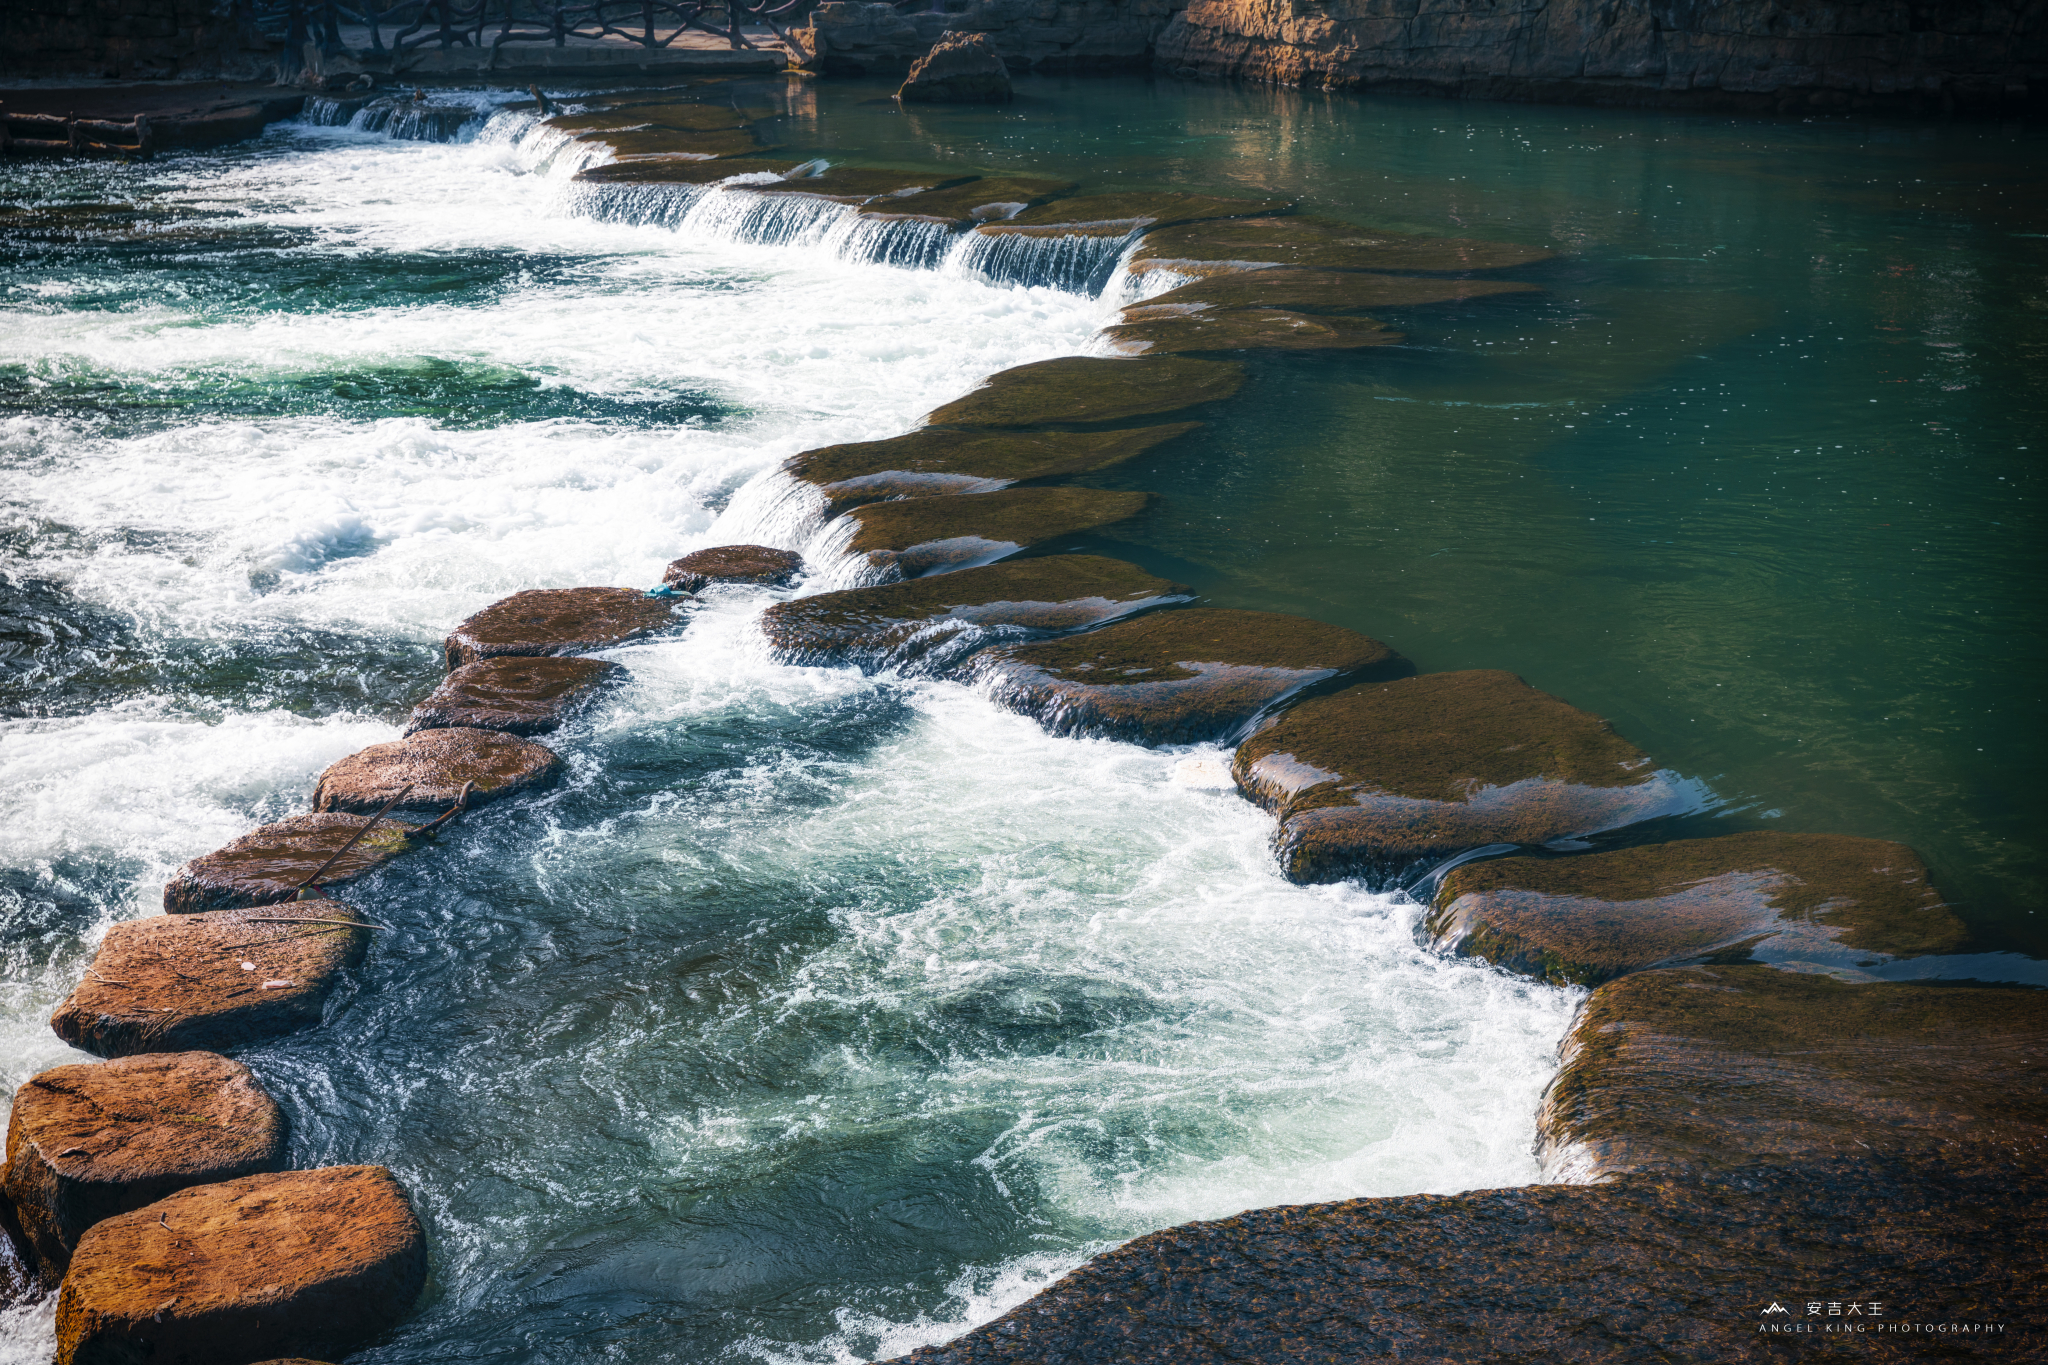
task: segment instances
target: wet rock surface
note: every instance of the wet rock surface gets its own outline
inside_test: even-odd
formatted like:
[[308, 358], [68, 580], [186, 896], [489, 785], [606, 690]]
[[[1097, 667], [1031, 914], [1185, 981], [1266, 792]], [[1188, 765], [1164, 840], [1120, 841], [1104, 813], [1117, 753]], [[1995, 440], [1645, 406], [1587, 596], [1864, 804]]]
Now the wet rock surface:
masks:
[[790, 585], [802, 567], [802, 557], [795, 552], [761, 545], [732, 545], [699, 550], [671, 562], [664, 571], [663, 586], [680, 592], [695, 593], [717, 582], [777, 587]]
[[1095, 432], [993, 432], [929, 427], [889, 439], [825, 447], [794, 456], [782, 466], [785, 473], [818, 487], [827, 496], [827, 515], [836, 515], [861, 504], [891, 499], [991, 492], [1022, 481], [1086, 473], [1120, 464], [1200, 426], [1197, 422]]
[[1083, 357], [1065, 357], [1012, 368], [992, 375], [981, 389], [931, 412], [924, 420], [928, 425], [966, 427], [1022, 427], [1103, 423], [1160, 415], [1232, 397], [1243, 383], [1243, 369], [1235, 363], [1174, 357], [1151, 360], [1112, 360]]
[[1205, 310], [1176, 305], [1138, 306], [1124, 309], [1125, 322], [1102, 329], [1119, 352], [1130, 355], [1157, 355], [1244, 350], [1317, 350], [1352, 349], [1397, 343], [1404, 335], [1367, 318], [1316, 317], [1301, 313], [1264, 310]]
[[[286, 900], [369, 823], [369, 817], [333, 812], [296, 816], [266, 825], [180, 867], [167, 882], [163, 894], [163, 909], [173, 915], [274, 904]], [[319, 877], [319, 885], [330, 887], [346, 883], [419, 846], [410, 836], [417, 828], [388, 818], [378, 822]]]
[[1522, 266], [1555, 257], [1554, 250], [1507, 243], [1394, 233], [1328, 218], [1304, 215], [1254, 218], [1164, 227], [1148, 233], [1131, 258], [1133, 275], [1164, 268], [1191, 275], [1225, 273], [1279, 266], [1329, 271], [1425, 272], [1458, 273]]
[[58, 1360], [65, 1365], [115, 1365], [140, 1360], [229, 1364], [295, 1354], [338, 1355], [391, 1327], [406, 1315], [426, 1282], [425, 1238], [405, 1194], [387, 1169], [374, 1166], [344, 1166], [252, 1176], [179, 1192], [137, 1211], [99, 1223], [81, 1240], [57, 1308]]
[[591, 111], [553, 117], [545, 121], [547, 126], [571, 133], [601, 133], [649, 128], [699, 132], [728, 130], [745, 127], [750, 121], [747, 115], [728, 103], [656, 102], [631, 101], [611, 104]]
[[1039, 177], [981, 177], [955, 187], [872, 201], [861, 211], [861, 217], [886, 220], [903, 219], [925, 221], [943, 225], [960, 225], [1007, 220], [1027, 209], [1074, 188], [1073, 182]]
[[1048, 540], [1109, 525], [1137, 516], [1151, 501], [1151, 494], [1071, 488], [1029, 488], [963, 496], [913, 499], [866, 504], [845, 514], [857, 527], [847, 546], [849, 553], [865, 556], [871, 570], [894, 577], [908, 578], [985, 564]]
[[574, 181], [591, 184], [665, 184], [706, 185], [741, 175], [766, 173], [781, 175], [796, 168], [799, 163], [776, 160], [722, 158], [710, 160], [692, 157], [663, 156], [638, 158], [586, 168], [575, 175]]
[[1420, 862], [1491, 844], [1537, 844], [1625, 825], [1680, 809], [1678, 790], [1666, 775], [1651, 771], [1650, 759], [1599, 719], [1498, 670], [1473, 670], [1366, 684], [1300, 704], [1246, 740], [1234, 757], [1233, 772], [1242, 791], [1280, 820], [1274, 843], [1287, 877], [1298, 882], [1393, 878]]
[[1903, 957], [1954, 951], [1966, 937], [1964, 926], [1944, 902], [1916, 853], [1901, 844], [1853, 837], [1761, 831], [1570, 857], [1500, 859], [1455, 867], [1440, 885], [1427, 926], [1439, 946], [1558, 984], [1592, 985], [1629, 972], [1709, 958], [1739, 960], [1754, 955], [1806, 965], [1826, 963], [1845, 968], [1870, 955]]
[[453, 727], [497, 731], [512, 735], [533, 736], [555, 731], [591, 704], [608, 688], [626, 679], [628, 670], [607, 661], [577, 658], [511, 657], [491, 658], [454, 669], [414, 710], [405, 730], [408, 736], [440, 728]]
[[1855, 983], [1755, 964], [1642, 971], [1602, 985], [1592, 994], [1566, 1043], [1566, 1061], [1539, 1111], [1539, 1132], [1549, 1168], [1579, 1179], [1626, 1173], [1693, 1174], [1763, 1161], [1785, 1163], [1879, 1151], [1929, 1151], [1962, 1143], [2041, 1144], [2048, 1139], [2048, 991], [1952, 984]]
[[330, 766], [319, 778], [313, 802], [316, 812], [335, 811], [371, 815], [404, 792], [397, 809], [446, 811], [462, 798], [471, 807], [553, 785], [563, 771], [560, 758], [545, 746], [493, 730], [473, 728], [433, 728], [386, 744], [373, 745]]
[[1374, 673], [1393, 677], [1408, 667], [1387, 645], [1346, 629], [1292, 615], [1204, 608], [1156, 613], [1062, 640], [993, 648], [975, 657], [972, 671], [998, 703], [1036, 718], [1054, 734], [1109, 738], [1154, 745], [1227, 740], [1243, 733], [1263, 713], [1304, 689], [1351, 674]]
[[1088, 555], [1057, 555], [1008, 562], [910, 581], [817, 595], [775, 605], [762, 615], [763, 632], [781, 655], [800, 664], [856, 663], [873, 668], [919, 664], [943, 668], [991, 636], [1041, 637], [1081, 629], [1141, 610], [1187, 599], [1187, 588], [1155, 577], [1123, 561]]
[[79, 1239], [96, 1222], [138, 1209], [180, 1189], [280, 1169], [286, 1160], [286, 1126], [282, 1113], [244, 1065], [210, 1052], [182, 1052], [121, 1058], [98, 1065], [61, 1066], [41, 1073], [17, 1089], [8, 1127], [5, 1170], [0, 1173], [0, 1191], [11, 1204], [46, 1284], [61, 1280]]
[[832, 165], [820, 172], [788, 178], [781, 182], [744, 186], [747, 192], [767, 195], [800, 194], [851, 204], [859, 204], [881, 196], [906, 196], [917, 192], [944, 189], [969, 182], [979, 177]]
[[1024, 212], [1005, 222], [979, 229], [989, 235], [1017, 234], [1051, 236], [1120, 236], [1151, 227], [1271, 214], [1288, 208], [1288, 201], [1235, 199], [1173, 192], [1124, 192], [1070, 197]]
[[998, 48], [984, 33], [949, 32], [940, 37], [927, 54], [914, 63], [896, 97], [903, 102], [1006, 103], [1014, 98], [1010, 77]]
[[670, 603], [631, 589], [606, 587], [522, 591], [487, 607], [466, 619], [446, 638], [445, 653], [449, 670], [487, 658], [511, 656], [533, 657], [578, 654], [616, 646], [677, 624]]
[[259, 909], [156, 916], [115, 924], [108, 930], [87, 973], [50, 1019], [52, 1028], [66, 1043], [103, 1057], [231, 1049], [319, 1024], [327, 998], [367, 949], [370, 931], [348, 907], [332, 900], [305, 900]]
[[628, 161], [649, 156], [715, 159], [757, 158], [774, 147], [744, 127], [732, 126], [716, 131], [695, 131], [656, 126], [583, 133], [577, 141], [599, 143], [610, 148], [620, 160]]
[[1216, 309], [1278, 309], [1310, 314], [1355, 313], [1374, 309], [1429, 305], [1507, 294], [1541, 292], [1538, 286], [1518, 281], [1399, 275], [1359, 271], [1268, 268], [1211, 275], [1146, 299], [1139, 307], [1182, 307], [1199, 305]]

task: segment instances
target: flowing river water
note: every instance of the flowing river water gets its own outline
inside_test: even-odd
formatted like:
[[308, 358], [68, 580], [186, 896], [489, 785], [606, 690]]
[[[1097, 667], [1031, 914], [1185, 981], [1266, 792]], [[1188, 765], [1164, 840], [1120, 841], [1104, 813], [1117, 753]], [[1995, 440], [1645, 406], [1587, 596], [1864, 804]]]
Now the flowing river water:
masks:
[[[1271, 825], [1218, 776], [1220, 753], [1053, 739], [959, 685], [775, 664], [752, 623], [769, 592], [722, 590], [678, 637], [615, 651], [632, 684], [560, 741], [571, 777], [549, 796], [472, 817], [441, 853], [397, 862], [350, 897], [389, 927], [323, 1027], [246, 1054], [291, 1117], [293, 1164], [386, 1163], [414, 1195], [434, 1251], [421, 1311], [360, 1361], [857, 1361], [949, 1338], [1128, 1236], [1255, 1205], [1532, 1182], [1535, 1106], [1579, 996], [1423, 951], [1407, 896], [1282, 882], [1265, 845]], [[1699, 792], [1699, 811], [1629, 837], [1773, 826], [1898, 838], [1920, 849], [1988, 953], [2041, 951], [2039, 640], [2043, 140], [2014, 127], [1719, 118], [1326, 96], [1104, 78], [1024, 81], [1012, 107], [900, 113], [878, 83], [748, 84], [742, 102], [776, 104], [790, 155], [1064, 175], [1096, 185], [1276, 194], [1389, 228], [1557, 245], [1541, 296], [1390, 314], [1403, 346], [1251, 361], [1252, 383], [1202, 433], [1087, 482], [1163, 495], [1140, 522], [1060, 544], [1129, 558], [1226, 606], [1295, 611], [1382, 637], [1427, 669], [1502, 667], [1604, 716]], [[438, 673], [438, 639], [469, 611], [524, 587], [651, 583], [688, 549], [779, 535], [771, 471], [798, 450], [894, 434], [1002, 367], [1093, 350], [1126, 288], [1111, 259], [893, 257], [823, 218], [785, 232], [587, 196], [568, 181], [582, 154], [487, 92], [435, 95], [472, 111], [393, 127], [279, 125], [252, 145], [133, 166], [8, 164], [0, 173], [0, 459], [5, 612], [0, 701], [0, 1082], [76, 1059], [43, 1025], [109, 923], [153, 911], [170, 868], [304, 802], [325, 764], [386, 738]], [[47, 1303], [0, 1323], [0, 1362], [48, 1358]]]

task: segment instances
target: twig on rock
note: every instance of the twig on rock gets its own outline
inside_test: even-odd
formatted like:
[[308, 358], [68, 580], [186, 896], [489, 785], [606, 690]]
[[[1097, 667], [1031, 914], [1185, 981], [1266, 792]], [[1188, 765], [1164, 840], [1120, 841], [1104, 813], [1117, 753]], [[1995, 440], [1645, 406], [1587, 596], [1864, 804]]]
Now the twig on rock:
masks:
[[303, 891], [314, 886], [316, 882], [362, 839], [381, 819], [407, 795], [415, 784], [409, 782], [375, 814], [333, 855], [318, 869], [295, 887], [294, 891]]

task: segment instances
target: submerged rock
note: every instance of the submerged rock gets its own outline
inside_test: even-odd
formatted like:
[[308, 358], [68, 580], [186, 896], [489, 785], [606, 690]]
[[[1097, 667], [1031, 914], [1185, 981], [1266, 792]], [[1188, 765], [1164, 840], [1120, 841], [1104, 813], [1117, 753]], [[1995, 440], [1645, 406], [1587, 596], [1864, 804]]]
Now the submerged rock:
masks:
[[79, 1238], [97, 1222], [138, 1209], [181, 1189], [283, 1168], [286, 1154], [286, 1124], [279, 1108], [244, 1065], [210, 1052], [180, 1052], [121, 1058], [101, 1064], [60, 1066], [40, 1073], [17, 1090], [8, 1126], [5, 1169], [0, 1174], [0, 1192], [10, 1202], [45, 1283], [54, 1285], [63, 1278]]
[[469, 783], [466, 802], [471, 807], [552, 785], [561, 776], [561, 760], [552, 750], [527, 740], [481, 728], [433, 728], [395, 742], [373, 745], [330, 766], [320, 777], [313, 799], [314, 810], [373, 815], [410, 785], [397, 809], [445, 810], [453, 806]]
[[[366, 816], [329, 812], [296, 816], [262, 826], [209, 854], [189, 861], [172, 874], [163, 891], [163, 909], [173, 915], [274, 904], [289, 899], [302, 884], [370, 822]], [[388, 818], [380, 821], [319, 878], [320, 885], [330, 887], [350, 881], [419, 846], [411, 836], [418, 828]]]
[[1281, 309], [1308, 314], [1355, 313], [1376, 309], [1428, 305], [1510, 293], [1541, 292], [1539, 286], [1516, 281], [1394, 275], [1361, 271], [1268, 268], [1208, 276], [1144, 300], [1137, 308], [1198, 307], [1217, 309]]
[[719, 131], [692, 131], [658, 127], [641, 128], [583, 133], [576, 140], [609, 146], [620, 160], [629, 161], [644, 157], [677, 157], [708, 160], [715, 159], [756, 158], [773, 147], [745, 128], [734, 127]]
[[1083, 357], [1064, 357], [1015, 367], [990, 376], [981, 388], [926, 415], [928, 425], [963, 427], [1016, 427], [1105, 423], [1166, 414], [1233, 396], [1243, 384], [1244, 370], [1237, 363], [1174, 357], [1151, 360], [1114, 360]]
[[845, 514], [856, 529], [845, 547], [848, 554], [864, 556], [871, 570], [889, 577], [909, 578], [985, 564], [1054, 538], [1100, 528], [1135, 516], [1150, 503], [1151, 494], [1072, 488], [1029, 488], [953, 497], [921, 498], [866, 504]]
[[1157, 578], [1125, 562], [1093, 555], [1057, 555], [1008, 562], [915, 580], [806, 597], [772, 606], [761, 618], [763, 632], [781, 656], [800, 665], [855, 663], [871, 669], [916, 664], [942, 668], [990, 637], [1041, 637], [1085, 628], [1148, 608], [1188, 599], [1186, 587]]
[[326, 1000], [346, 969], [362, 959], [370, 932], [346, 905], [320, 898], [249, 910], [156, 916], [115, 924], [108, 930], [86, 975], [51, 1017], [51, 1027], [66, 1043], [100, 1056], [230, 1049], [319, 1024]]
[[1124, 309], [1125, 322], [1102, 329], [1104, 334], [1123, 355], [1147, 355], [1244, 350], [1295, 350], [1350, 349], [1397, 343], [1404, 335], [1367, 318], [1313, 317], [1299, 313], [1259, 310], [1208, 310], [1178, 305], [1143, 305]]
[[445, 653], [449, 670], [487, 658], [510, 656], [534, 657], [579, 654], [621, 645], [677, 623], [670, 602], [631, 589], [604, 587], [524, 591], [496, 602], [464, 620], [446, 640]]
[[664, 573], [664, 587], [686, 593], [696, 593], [716, 582], [777, 587], [791, 584], [802, 565], [801, 555], [791, 551], [760, 545], [732, 545], [699, 550], [671, 562]]
[[1512, 244], [1387, 232], [1333, 219], [1305, 215], [1255, 218], [1167, 227], [1148, 233], [1133, 255], [1130, 269], [1133, 276], [1162, 268], [1197, 276], [1285, 266], [1316, 270], [1456, 273], [1514, 267], [1554, 258], [1554, 250]]
[[1474, 670], [1366, 684], [1301, 704], [1247, 739], [1234, 756], [1233, 773], [1242, 791], [1279, 819], [1275, 848], [1290, 880], [1309, 884], [1359, 876], [1386, 881], [1420, 862], [1491, 844], [1537, 844], [1618, 827], [1682, 808], [1674, 782], [1603, 720], [1529, 686], [1509, 672]]
[[545, 121], [547, 126], [575, 134], [613, 132], [649, 128], [702, 132], [743, 128], [751, 122], [747, 115], [728, 103], [721, 104], [672, 101], [607, 105], [591, 111], [549, 118]]
[[1369, 672], [1390, 676], [1411, 669], [1383, 643], [1349, 630], [1293, 615], [1205, 608], [1157, 613], [1059, 641], [997, 647], [976, 656], [972, 668], [998, 703], [1038, 719], [1054, 734], [1110, 738], [1151, 745], [1227, 741], [1243, 733], [1264, 713], [1304, 689], [1343, 676]]
[[1770, 960], [1847, 965], [1868, 953], [1902, 957], [1953, 951], [1967, 936], [1963, 924], [1944, 903], [1917, 854], [1901, 844], [1853, 837], [1761, 831], [1570, 857], [1501, 859], [1462, 865], [1445, 876], [1426, 927], [1442, 947], [1559, 984], [1590, 985], [1648, 967], [1760, 955]]
[[401, 1322], [424, 1286], [428, 1264], [424, 1235], [404, 1192], [389, 1171], [379, 1166], [343, 1166], [257, 1175], [187, 1190], [94, 1226], [80, 1242], [57, 1306], [58, 1361], [63, 1365], [124, 1365], [132, 1361], [236, 1362], [298, 1354], [341, 1355]]
[[594, 184], [665, 184], [708, 185], [737, 176], [763, 173], [781, 175], [796, 168], [800, 163], [751, 159], [707, 159], [695, 157], [643, 157], [586, 168], [572, 178], [578, 182]]
[[998, 49], [986, 34], [950, 31], [942, 35], [924, 56], [913, 63], [895, 98], [905, 102], [946, 102], [1005, 103], [1014, 98], [1009, 74]]
[[811, 174], [793, 175], [780, 182], [745, 185], [744, 192], [768, 195], [798, 194], [857, 205], [884, 196], [908, 196], [919, 192], [949, 188], [976, 180], [975, 176], [830, 165], [824, 170]]
[[1017, 482], [1093, 472], [1129, 460], [1175, 437], [1196, 430], [1201, 423], [1180, 423], [1138, 428], [1090, 432], [996, 432], [927, 427], [890, 439], [825, 447], [794, 456], [782, 466], [785, 473], [818, 487], [827, 497], [827, 516], [836, 516], [858, 505], [890, 499], [991, 492]]
[[1074, 189], [1073, 182], [1037, 177], [982, 177], [948, 189], [929, 190], [871, 201], [860, 211], [860, 217], [885, 220], [916, 220], [949, 226], [1007, 220], [1033, 206]]
[[1872, 1152], [1926, 1151], [1961, 1143], [2039, 1146], [2048, 1140], [2048, 991], [1940, 984], [1850, 983], [1753, 964], [1640, 971], [1597, 987], [1578, 1017], [1539, 1115], [1539, 1135], [1551, 1173], [1584, 1180], [1636, 1172], [1668, 1176]]
[[461, 728], [497, 731], [522, 737], [553, 732], [595, 701], [606, 688], [623, 680], [628, 672], [616, 663], [582, 658], [497, 657], [455, 668], [414, 710], [405, 730], [408, 736], [441, 728]]
[[1244, 200], [1185, 193], [1140, 191], [1085, 195], [1067, 198], [1021, 213], [1006, 221], [977, 229], [987, 235], [1078, 236], [1121, 236], [1154, 227], [1269, 214], [1285, 210], [1289, 202], [1280, 200]]

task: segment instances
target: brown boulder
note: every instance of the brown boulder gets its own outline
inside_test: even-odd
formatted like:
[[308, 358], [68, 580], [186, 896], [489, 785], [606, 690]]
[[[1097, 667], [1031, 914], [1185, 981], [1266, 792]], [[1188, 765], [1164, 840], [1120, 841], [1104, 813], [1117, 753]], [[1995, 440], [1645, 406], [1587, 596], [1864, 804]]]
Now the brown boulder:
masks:
[[986, 34], [954, 31], [943, 34], [923, 57], [914, 62], [895, 98], [905, 102], [949, 102], [1008, 103], [1014, 96], [1009, 74], [998, 49]]
[[[337, 813], [312, 813], [270, 823], [180, 867], [166, 883], [162, 900], [166, 913], [177, 914], [267, 905], [287, 900], [370, 822], [369, 817]], [[387, 819], [380, 821], [319, 877], [319, 885], [332, 887], [356, 878], [421, 845], [411, 837], [418, 828]]]
[[1592, 985], [1633, 971], [1706, 960], [1787, 960], [1846, 969], [1869, 955], [1907, 957], [1954, 950], [1967, 935], [1962, 923], [1944, 903], [1918, 856], [1901, 844], [1853, 837], [1760, 831], [1569, 857], [1500, 859], [1462, 865], [1445, 875], [1426, 926], [1440, 947], [1559, 984]]
[[867, 504], [845, 514], [854, 531], [845, 548], [850, 555], [864, 556], [871, 570], [883, 578], [909, 578], [989, 563], [1044, 541], [1126, 520], [1143, 510], [1152, 496], [1142, 492], [1109, 492], [1076, 488], [1029, 488], [974, 495], [900, 500]]
[[1307, 687], [1366, 671], [1390, 677], [1407, 670], [1406, 661], [1383, 643], [1346, 629], [1292, 615], [1206, 608], [1156, 613], [1058, 641], [995, 647], [976, 656], [971, 667], [997, 703], [1036, 718], [1054, 734], [1110, 738], [1151, 745], [1226, 741], [1244, 732], [1261, 715]]
[[327, 998], [346, 969], [360, 960], [368, 946], [369, 928], [347, 907], [333, 900], [302, 900], [264, 909], [156, 916], [114, 924], [107, 932], [86, 975], [53, 1014], [50, 1026], [66, 1043], [100, 1056], [229, 1049], [319, 1024]]
[[715, 583], [732, 583], [784, 587], [794, 579], [802, 564], [802, 556], [792, 551], [757, 545], [734, 545], [699, 550], [670, 563], [664, 573], [663, 586], [684, 593], [695, 593]]
[[532, 658], [515, 656], [488, 659], [456, 668], [415, 708], [405, 730], [407, 735], [443, 728], [489, 730], [524, 736], [544, 734], [557, 729], [594, 701], [608, 687], [626, 678], [627, 671], [613, 662], [578, 658]]
[[1365, 684], [1299, 705], [1247, 738], [1234, 755], [1233, 771], [1240, 789], [1280, 820], [1274, 843], [1289, 879], [1321, 883], [1358, 875], [1388, 881], [1421, 862], [1492, 844], [1539, 844], [1613, 828], [1683, 809], [1690, 803], [1679, 784], [1601, 720], [1498, 670], [1474, 670]]
[[1234, 362], [1168, 357], [1151, 360], [1114, 360], [1085, 357], [1064, 357], [1015, 367], [990, 376], [981, 388], [926, 415], [925, 423], [936, 426], [975, 427], [1022, 427], [1116, 422], [1168, 413], [1233, 396], [1243, 382], [1244, 370]]
[[61, 1281], [79, 1238], [97, 1222], [140, 1208], [180, 1189], [283, 1168], [287, 1127], [281, 1112], [244, 1065], [208, 1051], [130, 1056], [101, 1064], [61, 1066], [41, 1073], [17, 1089], [8, 1128], [0, 1190], [11, 1203], [46, 1284]]
[[541, 745], [492, 730], [477, 728], [431, 728], [394, 742], [375, 745], [335, 763], [321, 774], [313, 799], [315, 812], [336, 811], [375, 815], [409, 786], [398, 808], [445, 810], [454, 805], [468, 784], [466, 804], [474, 806], [550, 785], [560, 777], [562, 762], [553, 751]]
[[58, 1301], [58, 1365], [229, 1365], [293, 1355], [340, 1355], [404, 1319], [425, 1283], [427, 1260], [424, 1234], [402, 1189], [387, 1169], [375, 1166], [347, 1166], [252, 1176], [181, 1191], [138, 1211], [103, 1221], [81, 1239]]
[[670, 602], [632, 589], [602, 587], [523, 591], [486, 607], [457, 626], [444, 645], [448, 670], [488, 658], [509, 656], [528, 657], [573, 655], [617, 646], [676, 624]]

